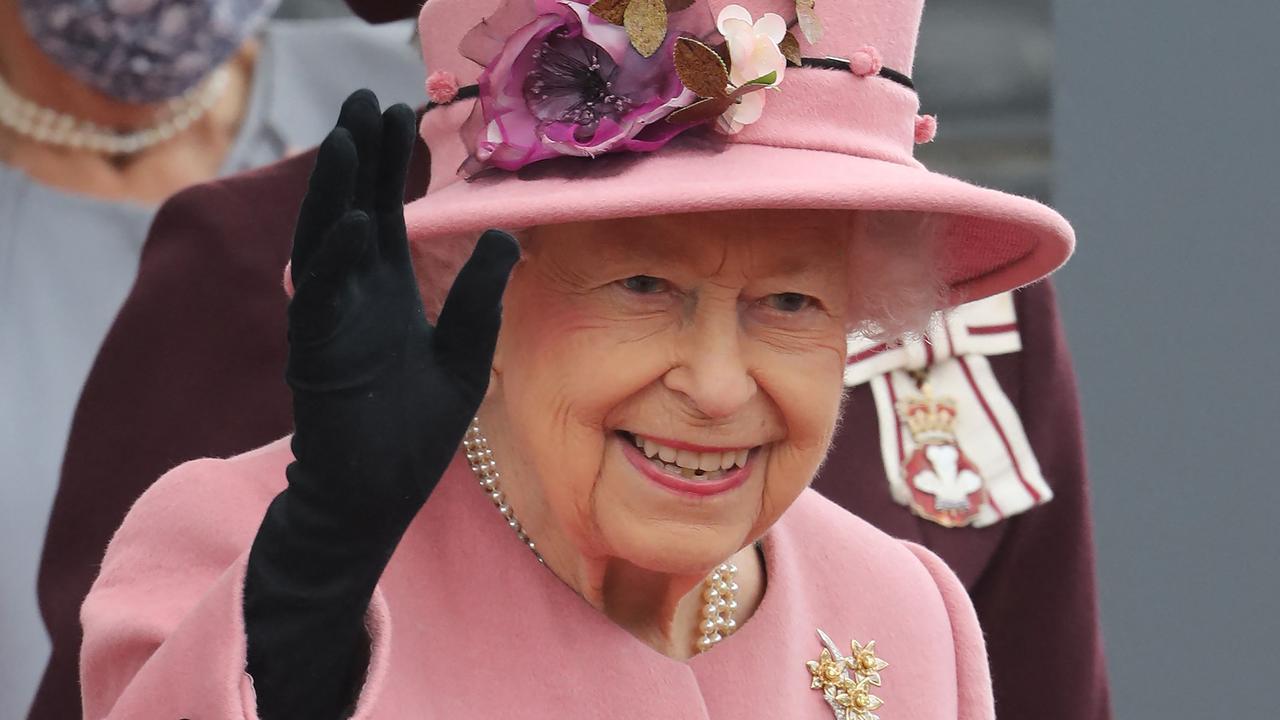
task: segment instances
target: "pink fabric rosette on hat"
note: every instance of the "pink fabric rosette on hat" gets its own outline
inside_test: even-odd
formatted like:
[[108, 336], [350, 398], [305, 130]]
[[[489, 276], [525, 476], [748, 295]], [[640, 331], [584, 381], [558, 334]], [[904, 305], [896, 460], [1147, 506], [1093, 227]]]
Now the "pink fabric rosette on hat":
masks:
[[666, 214], [756, 209], [880, 211], [917, 214], [947, 289], [946, 303], [961, 304], [1035, 282], [1063, 264], [1074, 248], [1075, 236], [1066, 219], [1040, 203], [928, 171], [913, 157], [916, 143], [932, 140], [936, 128], [909, 78], [924, 0], [447, 0], [429, 0], [419, 15], [425, 64], [434, 71], [451, 72], [463, 86], [454, 101], [429, 108], [419, 129], [431, 155], [431, 183], [425, 196], [405, 208], [412, 243], [492, 228], [516, 229], [567, 222]]
[[661, 121], [675, 109], [690, 104], [694, 97], [676, 75], [671, 48], [678, 34], [669, 33], [663, 48], [651, 59], [639, 62], [625, 29], [591, 14], [586, 4], [553, 0], [513, 0], [496, 15], [477, 26], [461, 42], [460, 52], [484, 68], [478, 77], [479, 99], [467, 126], [481, 130], [463, 132], [472, 152], [462, 171], [469, 176], [488, 167], [513, 171], [535, 162], [561, 156], [591, 157], [615, 151], [642, 152], [659, 149], [686, 127]]

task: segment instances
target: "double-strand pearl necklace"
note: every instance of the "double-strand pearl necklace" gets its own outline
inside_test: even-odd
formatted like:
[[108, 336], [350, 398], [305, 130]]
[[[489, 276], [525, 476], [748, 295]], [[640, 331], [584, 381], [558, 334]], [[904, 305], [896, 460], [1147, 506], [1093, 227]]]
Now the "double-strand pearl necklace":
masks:
[[19, 135], [43, 144], [88, 151], [110, 156], [125, 156], [135, 154], [172, 138], [185, 130], [208, 113], [229, 85], [230, 72], [225, 68], [217, 71], [207, 80], [179, 97], [167, 101], [162, 119], [150, 127], [127, 132], [121, 132], [36, 104], [20, 95], [0, 76], [0, 124]]
[[[737, 569], [732, 563], [722, 563], [704, 581], [701, 597], [704, 603], [701, 611], [700, 634], [695, 643], [695, 652], [706, 652], [737, 629], [734, 613], [737, 607], [735, 595], [739, 588], [734, 579]], [[473, 421], [463, 441], [467, 459], [482, 488], [523, 544], [527, 546], [539, 563], [545, 565], [545, 561], [533, 541], [525, 531], [499, 486], [500, 475], [494, 455], [477, 423]]]

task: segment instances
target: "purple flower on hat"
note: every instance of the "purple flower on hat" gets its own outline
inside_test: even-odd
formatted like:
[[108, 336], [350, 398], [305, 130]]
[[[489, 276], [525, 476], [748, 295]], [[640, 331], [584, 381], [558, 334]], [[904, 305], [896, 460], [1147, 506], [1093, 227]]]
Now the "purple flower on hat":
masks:
[[[690, 125], [662, 122], [670, 113], [697, 98], [684, 87], [675, 71], [672, 48], [678, 33], [670, 32], [664, 47], [647, 59], [634, 50], [625, 29], [588, 13], [589, 4], [570, 0], [509, 0], [502, 10], [470, 33], [461, 46], [464, 53], [484, 67], [478, 79], [479, 101], [463, 132], [472, 154], [461, 170], [468, 176], [488, 167], [514, 171], [534, 162], [560, 156], [595, 156], [612, 152], [644, 152], [659, 149]], [[506, 29], [520, 20], [524, 24]]]

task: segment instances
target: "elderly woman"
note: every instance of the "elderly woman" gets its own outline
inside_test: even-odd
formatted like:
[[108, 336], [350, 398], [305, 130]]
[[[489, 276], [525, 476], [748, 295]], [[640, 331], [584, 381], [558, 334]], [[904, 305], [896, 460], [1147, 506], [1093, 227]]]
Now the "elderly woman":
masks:
[[[826, 453], [839, 412], [847, 332], [893, 335], [924, 324], [935, 309], [1034, 281], [1066, 259], [1073, 241], [1069, 227], [1051, 209], [929, 173], [911, 159], [912, 142], [931, 135], [907, 76], [920, 2], [722, 2], [432, 0], [420, 16], [433, 101], [419, 129], [433, 156], [429, 194], [403, 209], [400, 198], [415, 118], [401, 105], [381, 114], [371, 93], [353, 94], [321, 150], [297, 227], [291, 271], [289, 382], [294, 394], [295, 435], [243, 456], [188, 464], [167, 475], [140, 500], [114, 539], [85, 607], [84, 693], [87, 717], [588, 717], [991, 718], [993, 711], [981, 635], [962, 587], [928, 551], [890, 538], [806, 489]], [[902, 405], [922, 444], [947, 429], [953, 405], [927, 394]], [[961, 460], [941, 444], [925, 455], [944, 481]]]

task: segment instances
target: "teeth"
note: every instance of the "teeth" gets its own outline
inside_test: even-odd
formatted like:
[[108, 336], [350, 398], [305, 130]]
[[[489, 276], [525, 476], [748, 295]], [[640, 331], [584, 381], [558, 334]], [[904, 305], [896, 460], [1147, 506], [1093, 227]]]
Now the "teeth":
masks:
[[698, 469], [705, 471], [712, 471], [721, 469], [721, 465], [723, 454], [718, 452], [712, 453], [703, 452], [698, 454]]
[[691, 478], [697, 473], [701, 473], [700, 477], [707, 477], [709, 473], [716, 473], [736, 467], [745, 467], [751, 450], [745, 449], [717, 452], [697, 452], [677, 449], [662, 445], [648, 438], [637, 435], [633, 438], [636, 445], [645, 455], [656, 463], [660, 460], [664, 463], [675, 466], [670, 470]]
[[699, 467], [699, 453], [686, 450], [678, 450], [676, 457], [675, 464], [685, 469], [692, 470], [697, 470]]
[[679, 475], [690, 480], [696, 479], [708, 482], [713, 482], [722, 478], [725, 473], [722, 469], [704, 473], [687, 468], [683, 468], [673, 464], [668, 464], [663, 462], [656, 458], [649, 458], [649, 461], [659, 470], [675, 475]]

